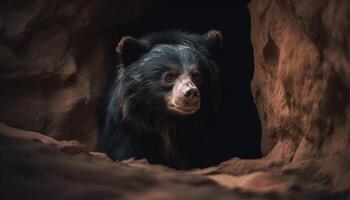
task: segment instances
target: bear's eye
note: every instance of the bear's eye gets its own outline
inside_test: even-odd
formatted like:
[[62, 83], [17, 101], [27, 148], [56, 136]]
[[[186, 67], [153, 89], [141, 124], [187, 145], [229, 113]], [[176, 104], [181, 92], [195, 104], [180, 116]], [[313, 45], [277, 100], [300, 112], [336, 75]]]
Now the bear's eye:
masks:
[[166, 73], [165, 73], [164, 77], [164, 81], [167, 83], [172, 83], [176, 78], [176, 74], [172, 72], [168, 72]]

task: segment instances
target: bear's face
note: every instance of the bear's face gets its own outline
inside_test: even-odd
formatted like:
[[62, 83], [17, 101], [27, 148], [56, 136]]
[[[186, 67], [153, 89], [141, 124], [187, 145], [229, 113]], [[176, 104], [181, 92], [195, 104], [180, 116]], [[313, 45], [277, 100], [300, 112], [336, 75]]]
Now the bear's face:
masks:
[[204, 52], [191, 45], [177, 44], [158, 44], [151, 47], [147, 46], [146, 41], [138, 40], [128, 37], [124, 37], [119, 44], [117, 50], [121, 56], [123, 64], [118, 76], [119, 88], [118, 88], [120, 96], [118, 100], [121, 104], [124, 116], [128, 117], [133, 116], [147, 116], [156, 118], [160, 118], [170, 116], [183, 116], [192, 115], [200, 111], [203, 103], [209, 98], [211, 87], [214, 83], [213, 77], [217, 76], [214, 71], [214, 62], [209, 59]]
[[201, 91], [205, 86], [205, 82], [210, 81], [205, 77], [209, 72], [209, 62], [197, 49], [183, 45], [169, 45], [164, 44], [155, 46], [150, 52], [145, 54], [126, 71], [131, 72], [125, 74], [139, 74], [138, 80], [144, 87], [138, 89], [145, 91], [143, 93], [158, 99], [153, 101], [160, 103], [157, 105], [163, 107], [167, 111], [179, 115], [189, 115], [194, 113], [200, 109], [201, 101]]

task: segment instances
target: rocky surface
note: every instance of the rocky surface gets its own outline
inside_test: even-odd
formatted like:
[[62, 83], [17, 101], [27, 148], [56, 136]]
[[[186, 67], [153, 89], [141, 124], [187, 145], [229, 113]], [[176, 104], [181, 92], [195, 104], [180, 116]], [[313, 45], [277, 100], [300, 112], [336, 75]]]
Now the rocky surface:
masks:
[[290, 182], [285, 179], [283, 185], [279, 176], [274, 177], [267, 172], [252, 173], [246, 176], [233, 176], [224, 174], [212, 173], [208, 176], [198, 175], [204, 171], [177, 171], [158, 165], [149, 165], [145, 160], [129, 160], [121, 162], [112, 162], [105, 154], [94, 152], [89, 152], [86, 147], [75, 141], [58, 141], [52, 138], [35, 132], [25, 131], [0, 124], [0, 192], [4, 199], [104, 199], [143, 199], [147, 200], [166, 199], [248, 199], [256, 200], [265, 199], [324, 199], [340, 199], [345, 197], [346, 193], [342, 192], [330, 192], [326, 190], [305, 190], [301, 188], [290, 189]]
[[76, 139], [87, 145], [90, 149], [94, 148], [96, 141], [96, 104], [103, 91], [108, 72], [108, 68], [111, 64], [111, 56], [106, 37], [109, 28], [124, 24], [138, 16], [147, 9], [146, 3], [152, 5], [152, 1], [97, 1], [89, 0], [67, 1], [55, 1], [33, 0], [19, 1], [5, 0], [0, 3], [0, 91], [1, 95], [0, 102], [0, 121], [12, 126], [27, 130], [40, 132], [58, 139]]
[[[281, 158], [289, 164], [283, 166], [285, 173], [291, 173], [304, 170], [309, 173], [307, 179], [322, 179], [322, 185], [337, 190], [350, 189], [350, 163], [347, 159], [350, 155], [349, 145], [350, 139], [350, 50], [350, 23], [347, 19], [350, 15], [350, 5], [346, 0], [336, 1], [322, 1], [311, 0], [307, 1], [254, 1], [249, 5], [252, 17], [252, 41], [254, 48], [255, 71], [252, 86], [252, 90], [262, 123], [263, 133], [262, 150], [266, 154], [272, 149], [268, 156]], [[280, 150], [284, 149], [283, 157], [277, 156]]]
[[347, 0], [330, 1], [310, 0], [303, 1], [287, 0], [252, 0], [249, 6], [252, 20], [252, 42], [254, 49], [254, 78], [251, 85], [262, 126], [262, 151], [265, 157], [255, 160], [242, 160], [235, 158], [209, 168], [189, 171], [176, 171], [162, 166], [150, 165], [144, 161], [132, 160], [121, 162], [112, 162], [103, 154], [92, 152], [96, 136], [96, 104], [105, 83], [109, 59], [104, 33], [109, 27], [128, 22], [121, 17], [127, 13], [130, 20], [138, 15], [143, 4], [136, 1], [46, 1], [5, 1], [1, 3], [0, 26], [0, 121], [4, 123], [0, 125], [0, 192], [5, 199], [22, 199], [29, 196], [35, 199], [249, 199], [350, 199], [350, 191], [350, 89], [350, 5]]
[[251, 37], [254, 50], [254, 77], [251, 85], [254, 98], [262, 125], [262, 142], [261, 147], [264, 157], [257, 160], [244, 160], [234, 159], [224, 162], [210, 170], [203, 171], [203, 174], [222, 173], [238, 176], [253, 177], [252, 187], [258, 187], [266, 184], [271, 186], [272, 190], [285, 191], [304, 189], [310, 190], [326, 190], [330, 192], [349, 191], [350, 187], [350, 152], [349, 148], [350, 140], [350, 50], [350, 23], [347, 19], [350, 15], [350, 4], [346, 1], [319, 1], [315, 0], [303, 1], [283, 1], [273, 0], [263, 1], [253, 0], [249, 5], [252, 23]]

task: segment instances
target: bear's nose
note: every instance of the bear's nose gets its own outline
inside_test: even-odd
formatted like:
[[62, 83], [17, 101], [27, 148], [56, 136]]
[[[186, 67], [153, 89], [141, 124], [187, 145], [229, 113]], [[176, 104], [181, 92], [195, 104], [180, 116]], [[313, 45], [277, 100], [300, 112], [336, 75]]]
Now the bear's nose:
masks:
[[195, 87], [191, 86], [185, 86], [182, 91], [183, 96], [189, 101], [191, 102], [196, 100], [199, 96], [199, 92], [198, 88], [194, 86]]

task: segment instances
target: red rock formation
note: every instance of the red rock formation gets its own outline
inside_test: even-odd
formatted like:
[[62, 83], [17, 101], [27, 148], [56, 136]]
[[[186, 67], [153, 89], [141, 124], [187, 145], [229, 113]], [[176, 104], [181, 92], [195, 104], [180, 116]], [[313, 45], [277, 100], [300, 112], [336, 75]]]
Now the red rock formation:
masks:
[[[99, 98], [106, 79], [106, 66], [109, 62], [102, 30], [117, 24], [125, 23], [124, 13], [137, 17], [139, 8], [143, 6], [135, 1], [124, 2], [96, 1], [60, 2], [39, 0], [16, 5], [9, 1], [1, 5], [0, 84], [0, 121], [17, 128], [0, 125], [0, 189], [2, 197], [13, 199], [29, 197], [40, 199], [101, 199], [109, 198], [132, 199], [345, 199], [350, 197], [350, 57], [350, 5], [347, 0], [330, 1], [310, 0], [301, 1], [287, 0], [253, 0], [249, 5], [252, 22], [252, 41], [254, 49], [254, 78], [252, 82], [252, 91], [262, 124], [262, 150], [265, 156], [261, 159], [249, 160], [232, 159], [210, 168], [188, 172], [179, 172], [160, 166], [149, 165], [140, 161], [112, 162], [103, 154], [88, 152], [93, 148], [96, 135], [95, 103]], [[61, 140], [77, 139], [88, 146], [70, 141], [57, 141], [51, 137]], [[111, 21], [102, 19], [116, 19]]]
[[[289, 144], [288, 151], [291, 155], [286, 155], [285, 161], [290, 162], [285, 168], [285, 172], [292, 173], [301, 169], [309, 170], [309, 178], [316, 178], [325, 177], [323, 185], [339, 189], [350, 188], [350, 164], [347, 160], [350, 156], [350, 152], [348, 147], [350, 140], [350, 112], [349, 108], [350, 98], [350, 23], [348, 19], [350, 15], [350, 4], [346, 1], [312, 1], [269, 1], [263, 2], [253, 1], [250, 6], [252, 17], [252, 39], [254, 50], [255, 71], [252, 86], [252, 90], [263, 127], [263, 134], [262, 149], [266, 154], [273, 147], [273, 151], [285, 144]], [[269, 155], [273, 156], [274, 152]]]
[[47, 1], [35, 0], [22, 2], [16, 1], [4, 1], [0, 3], [0, 27], [1, 31], [0, 58], [0, 91], [1, 95], [0, 102], [0, 121], [12, 126], [27, 130], [40, 132], [58, 139], [74, 139], [79, 140], [93, 149], [96, 141], [96, 103], [103, 90], [107, 73], [107, 68], [110, 64], [110, 54], [105, 39], [106, 35], [104, 31], [113, 26], [125, 24], [145, 11], [147, 1], [101, 1], [81, 0], [72, 2], [68, 1]]
[[288, 1], [272, 0], [262, 1], [254, 0], [249, 4], [252, 22], [251, 38], [254, 49], [254, 77], [251, 85], [262, 126], [262, 152], [267, 156], [258, 160], [244, 160], [234, 159], [223, 163], [209, 170], [202, 172], [206, 174], [219, 172], [239, 176], [243, 174], [248, 182], [244, 187], [266, 189], [263, 185], [277, 185], [278, 189], [272, 187], [272, 190], [283, 191], [292, 191], [296, 189], [339, 191], [348, 191], [350, 187], [350, 152], [349, 148], [350, 140], [350, 29], [350, 5], [346, 0], [340, 1]]
[[0, 136], [1, 190], [0, 188], [2, 198], [7, 199], [18, 199], [22, 198], [39, 199], [146, 199], [181, 199], [185, 198], [192, 199], [214, 198], [216, 196], [221, 196], [220, 199], [227, 199], [231, 197], [230, 192], [220, 187], [213, 182], [203, 177], [193, 175], [183, 172], [177, 172], [161, 166], [151, 166], [144, 162], [137, 161], [113, 162], [103, 154], [87, 152], [87, 149], [75, 142], [59, 142], [49, 137], [33, 132], [11, 128], [1, 124], [0, 127]]

